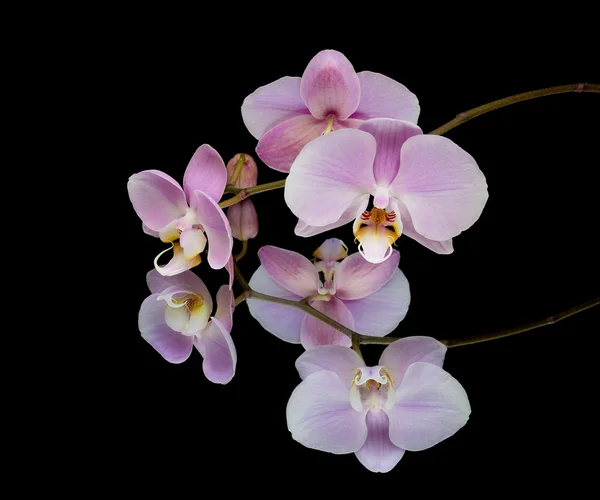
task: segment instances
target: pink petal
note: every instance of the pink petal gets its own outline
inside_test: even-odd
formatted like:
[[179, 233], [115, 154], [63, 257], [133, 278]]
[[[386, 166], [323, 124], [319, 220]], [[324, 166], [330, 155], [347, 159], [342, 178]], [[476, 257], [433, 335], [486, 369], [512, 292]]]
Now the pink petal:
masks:
[[369, 195], [365, 194], [357, 199], [348, 207], [337, 221], [323, 226], [312, 226], [307, 224], [303, 221], [299, 219], [295, 229], [295, 234], [304, 237], [308, 237], [322, 233], [342, 226], [352, 221], [365, 210], [369, 202]]
[[168, 362], [177, 364], [187, 360], [192, 350], [193, 344], [193, 338], [185, 336], [172, 330], [165, 322], [165, 301], [158, 301], [158, 294], [153, 294], [144, 300], [139, 311], [138, 324], [142, 337]]
[[310, 375], [299, 384], [293, 392], [288, 403], [286, 411], [288, 428], [294, 440], [309, 448], [339, 454], [351, 453], [360, 449], [367, 438], [367, 428], [365, 420], [365, 413], [358, 412], [351, 407], [349, 395], [349, 390], [345, 382], [335, 373], [328, 371], [321, 371]]
[[159, 231], [155, 231], [149, 228], [146, 224], [142, 222], [142, 229], [144, 233], [154, 237], [160, 237]]
[[285, 200], [288, 206], [295, 215], [309, 225], [322, 226], [336, 222], [352, 204], [357, 203], [358, 198], [375, 190], [375, 181], [372, 168], [376, 150], [376, 143], [374, 137], [368, 133], [352, 129], [344, 129], [318, 138], [310, 142], [301, 152], [294, 163], [286, 182], [285, 191]]
[[392, 377], [394, 385], [398, 387], [401, 383], [405, 373], [412, 363], [423, 362], [433, 364], [442, 368], [447, 348], [443, 344], [431, 337], [419, 336], [401, 338], [385, 348], [380, 357], [379, 364], [387, 366]]
[[245, 241], [256, 237], [258, 233], [258, 218], [256, 210], [252, 200], [250, 199], [246, 199], [227, 208], [227, 218], [230, 224], [233, 238], [234, 238], [240, 241]]
[[409, 366], [399, 387], [396, 388], [395, 403], [392, 409], [386, 411], [389, 417], [390, 429], [390, 438], [393, 444], [409, 451], [420, 451], [431, 447], [456, 433], [468, 420], [471, 410], [467, 395], [460, 383], [440, 367], [429, 363], [418, 362]]
[[[288, 306], [280, 305], [256, 299], [250, 297], [246, 300], [250, 314], [259, 322], [262, 327], [270, 333], [287, 342], [299, 344], [301, 327], [303, 321], [306, 314], [302, 311]], [[269, 275], [262, 265], [254, 273], [249, 283], [252, 289], [265, 294], [290, 300], [298, 301], [302, 298], [277, 284]]]
[[226, 285], [222, 285], [219, 289], [216, 296], [217, 308], [214, 318], [225, 328], [227, 332], [231, 332], [232, 326], [232, 316], [234, 309], [235, 298], [230, 288]]
[[307, 351], [302, 354], [296, 361], [295, 365], [301, 378], [304, 379], [310, 375], [324, 370], [335, 372], [346, 383], [349, 389], [357, 368], [364, 366], [364, 362], [356, 352], [344, 346], [336, 345], [323, 345]]
[[292, 164], [305, 145], [314, 139], [322, 135], [327, 126], [325, 121], [317, 119], [310, 115], [298, 115], [281, 122], [270, 129], [262, 136], [256, 148], [256, 153], [266, 165], [276, 170], [284, 172], [289, 172]]
[[389, 421], [388, 417], [384, 411], [368, 411], [366, 418], [366, 422], [368, 430], [367, 438], [363, 446], [355, 453], [357, 458], [366, 468], [372, 472], [388, 472], [393, 469], [403, 456], [405, 450], [399, 448], [392, 443], [389, 436]]
[[210, 311], [212, 311], [213, 305], [212, 298], [208, 289], [201, 279], [192, 271], [185, 271], [174, 276], [162, 276], [155, 268], [147, 273], [146, 278], [147, 284], [152, 294], [162, 294], [167, 288], [174, 287], [179, 287], [201, 296], [202, 296]]
[[306, 258], [298, 253], [272, 246], [264, 246], [259, 249], [258, 254], [260, 260], [263, 267], [272, 279], [279, 285], [302, 298], [316, 294], [319, 286], [319, 279], [318, 274], [313, 264]]
[[[301, 328], [301, 342], [304, 348], [308, 349], [319, 346], [331, 344], [351, 347], [351, 339], [347, 336], [332, 327], [310, 315], [306, 315]], [[309, 305], [350, 329], [354, 329], [354, 321], [351, 313], [346, 307], [343, 302], [333, 296], [329, 302], [321, 301], [314, 301]]]
[[412, 137], [406, 141], [401, 151], [400, 170], [392, 185], [393, 194], [402, 201], [410, 213], [415, 230], [427, 238], [439, 241], [450, 239], [471, 226], [479, 217], [488, 198], [487, 186], [485, 178], [475, 161], [468, 153], [447, 138], [439, 136], [422, 135]]
[[203, 231], [199, 229], [190, 228], [182, 231], [179, 240], [184, 253], [185, 257], [190, 260], [201, 253], [204, 249], [206, 245], [207, 239]]
[[359, 79], [350, 61], [340, 52], [333, 50], [322, 50], [309, 63], [302, 76], [300, 87], [300, 92], [303, 100], [313, 116], [319, 119], [323, 119], [330, 115], [336, 116], [339, 120], [346, 120], [359, 106], [361, 92]]
[[389, 186], [396, 177], [400, 166], [400, 152], [403, 145], [408, 138], [418, 135], [422, 135], [421, 129], [417, 126], [407, 121], [402, 121], [385, 118], [377, 118], [365, 122], [360, 126], [360, 130], [367, 132], [375, 137], [377, 145], [377, 150], [374, 162], [374, 175], [378, 186]]
[[208, 380], [214, 383], [226, 384], [234, 377], [237, 360], [237, 356], [234, 344], [232, 340], [229, 332], [225, 326], [213, 317], [205, 330], [201, 332], [200, 336], [194, 337], [194, 344], [203, 357], [203, 371]]
[[392, 202], [397, 205], [403, 227], [402, 231], [405, 235], [413, 239], [422, 245], [438, 254], [449, 254], [453, 252], [453, 244], [452, 239], [441, 241], [437, 241], [426, 238], [415, 231], [410, 214], [404, 204], [395, 198]]
[[353, 316], [355, 325], [354, 330], [359, 333], [381, 337], [393, 332], [407, 313], [410, 302], [410, 294], [408, 281], [403, 273], [397, 268], [392, 278], [381, 288], [373, 294], [358, 300], [344, 300], [344, 304]]
[[394, 250], [390, 258], [379, 264], [374, 264], [366, 261], [360, 253], [354, 253], [342, 261], [337, 268], [335, 272], [336, 295], [339, 299], [348, 300], [354, 300], [366, 297], [374, 293], [384, 286], [393, 276], [400, 259], [400, 255], [398, 251]]
[[333, 262], [348, 257], [348, 248], [343, 241], [337, 238], [329, 238], [322, 243], [313, 253], [313, 256], [324, 261], [328, 261]]
[[159, 231], [173, 221], [184, 215], [188, 207], [184, 192], [173, 178], [157, 170], [147, 170], [131, 176], [127, 186], [130, 200], [136, 213], [147, 227], [153, 231]]
[[184, 190], [188, 200], [191, 200], [195, 190], [200, 190], [217, 202], [219, 201], [224, 191], [227, 180], [227, 171], [223, 160], [216, 150], [206, 143], [198, 148], [192, 157], [185, 171], [183, 182]]
[[227, 262], [225, 267], [229, 275], [228, 287], [231, 291], [233, 284], [235, 272], [234, 274], [234, 263], [233, 258], [231, 255]]
[[361, 97], [359, 105], [352, 117], [361, 119], [382, 118], [391, 118], [410, 122], [416, 124], [420, 113], [418, 98], [403, 85], [384, 75], [368, 71], [358, 73], [361, 89]]
[[308, 114], [309, 112], [300, 95], [300, 77], [283, 77], [276, 81], [261, 87], [245, 98], [241, 108], [242, 118], [248, 130], [256, 139], [260, 139], [263, 134], [277, 124], [299, 114]]
[[208, 239], [208, 261], [210, 266], [214, 269], [219, 269], [224, 268], [230, 258], [233, 245], [233, 240], [229, 223], [223, 211], [214, 200], [202, 191], [195, 190], [191, 199], [191, 204], [192, 208], [196, 213], [198, 223], [202, 225]]

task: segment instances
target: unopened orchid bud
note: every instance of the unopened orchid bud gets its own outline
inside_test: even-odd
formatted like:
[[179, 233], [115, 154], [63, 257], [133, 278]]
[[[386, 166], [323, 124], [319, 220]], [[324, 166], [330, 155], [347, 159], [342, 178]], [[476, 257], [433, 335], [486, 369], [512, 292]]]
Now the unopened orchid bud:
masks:
[[238, 153], [227, 163], [227, 183], [232, 185], [237, 188], [245, 188], [252, 187], [257, 185], [257, 166], [254, 160], [250, 155], [243, 153]]
[[258, 216], [252, 200], [247, 199], [229, 207], [227, 211], [227, 217], [230, 223], [232, 234], [233, 237], [241, 241], [245, 241], [257, 236], [258, 232]]

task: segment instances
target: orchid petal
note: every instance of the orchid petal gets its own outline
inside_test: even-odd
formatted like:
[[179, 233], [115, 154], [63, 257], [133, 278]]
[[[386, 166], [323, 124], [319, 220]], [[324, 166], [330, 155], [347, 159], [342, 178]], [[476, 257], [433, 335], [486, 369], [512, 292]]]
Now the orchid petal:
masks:
[[219, 201], [224, 191], [227, 180], [227, 171], [223, 160], [216, 150], [206, 143], [198, 148], [192, 157], [186, 169], [183, 180], [183, 187], [188, 200], [191, 200], [195, 190], [200, 190], [217, 202]]
[[[301, 343], [306, 350], [318, 346], [331, 344], [351, 347], [351, 340], [349, 337], [318, 319], [310, 315], [306, 315], [301, 328]], [[354, 321], [352, 315], [343, 302], [335, 297], [332, 297], [329, 302], [321, 301], [315, 301], [311, 303], [311, 306], [325, 315], [350, 329], [354, 329]]]
[[356, 369], [363, 366], [364, 362], [360, 356], [354, 351], [344, 346], [336, 345], [324, 345], [309, 350], [305, 352], [296, 360], [295, 365], [301, 378], [304, 379], [313, 373], [325, 370], [335, 372], [346, 383], [349, 389], [353, 379], [356, 374]]
[[228, 287], [231, 291], [233, 285], [234, 277], [234, 263], [233, 256], [230, 256], [229, 260], [227, 262], [225, 267], [229, 275]]
[[200, 336], [195, 337], [194, 344], [203, 357], [203, 371], [208, 380], [214, 383], [226, 384], [234, 377], [237, 360], [236, 350], [228, 329], [223, 324], [213, 317], [205, 330], [201, 332]]
[[365, 194], [357, 199], [348, 207], [337, 221], [323, 226], [312, 226], [301, 220], [299, 220], [295, 228], [295, 234], [304, 237], [308, 237], [322, 233], [342, 226], [352, 221], [364, 211], [368, 205], [369, 201], [369, 194]]
[[426, 238], [418, 233], [414, 228], [410, 214], [404, 204], [395, 198], [391, 203], [397, 207], [397, 213], [399, 213], [403, 227], [402, 231], [404, 235], [408, 236], [427, 248], [438, 254], [450, 254], [454, 251], [452, 238], [444, 241], [437, 241]]
[[376, 149], [376, 143], [374, 137], [368, 133], [352, 129], [344, 129], [318, 138], [310, 142], [300, 153], [294, 163], [286, 182], [285, 191], [285, 201], [295, 215], [309, 225], [322, 226], [338, 221], [349, 207], [356, 202], [358, 198], [373, 191], [376, 187], [372, 167]]
[[233, 323], [232, 315], [234, 310], [235, 297], [231, 290], [228, 286], [222, 285], [219, 289], [216, 296], [217, 309], [214, 318], [229, 332], [231, 331]]
[[258, 252], [258, 255], [262, 265], [272, 279], [278, 284], [293, 293], [303, 298], [314, 294], [318, 291], [319, 281], [318, 274], [313, 264], [306, 258], [298, 253], [269, 245], [261, 247]]
[[383, 411], [368, 411], [366, 418], [366, 422], [368, 430], [367, 438], [363, 446], [355, 454], [358, 459], [366, 468], [372, 472], [388, 472], [393, 469], [403, 456], [405, 450], [399, 448], [392, 443], [389, 436], [389, 420], [387, 414]]
[[460, 383], [440, 367], [430, 363], [418, 362], [410, 365], [406, 371], [401, 384], [396, 389], [394, 406], [390, 409], [385, 410], [389, 417], [390, 429], [390, 439], [396, 446], [411, 451], [420, 451], [431, 447], [456, 433], [468, 420], [471, 410], [467, 395]]
[[[154, 260], [155, 269], [163, 276], [173, 276], [188, 270], [200, 264], [201, 260], [200, 256], [198, 255], [189, 260], [186, 256], [179, 242], [174, 242], [171, 247], [159, 253]], [[170, 261], [164, 266], [159, 266], [158, 263], [159, 258], [165, 253], [169, 252], [172, 248], [173, 252], [173, 255]]]
[[343, 300], [352, 300], [361, 299], [374, 293], [384, 286], [392, 278], [400, 260], [400, 255], [398, 251], [394, 250], [391, 257], [379, 264], [374, 264], [367, 261], [358, 253], [354, 253], [340, 263], [335, 272], [336, 297]]
[[155, 231], [149, 228], [146, 224], [142, 222], [142, 229], [144, 233], [154, 237], [160, 237], [159, 231]]
[[202, 297], [206, 303], [210, 303], [209, 308], [212, 312], [212, 298], [206, 286], [200, 278], [192, 271], [186, 271], [174, 276], [163, 276], [154, 269], [147, 273], [146, 278], [147, 284], [150, 290], [154, 294], [160, 294], [170, 287], [180, 287]]
[[336, 261], [348, 257], [348, 248], [343, 241], [337, 238], [330, 238], [326, 240], [313, 252], [313, 256], [324, 261]]
[[363, 445], [367, 437], [367, 428], [365, 420], [365, 414], [354, 410], [350, 403], [348, 386], [336, 373], [328, 371], [321, 371], [311, 374], [296, 387], [291, 396], [286, 409], [287, 422], [288, 428], [294, 439], [306, 447], [336, 454], [352, 453], [360, 449]]
[[186, 259], [191, 260], [202, 252], [206, 245], [207, 239], [202, 230], [193, 228], [185, 229], [181, 234], [179, 240]]

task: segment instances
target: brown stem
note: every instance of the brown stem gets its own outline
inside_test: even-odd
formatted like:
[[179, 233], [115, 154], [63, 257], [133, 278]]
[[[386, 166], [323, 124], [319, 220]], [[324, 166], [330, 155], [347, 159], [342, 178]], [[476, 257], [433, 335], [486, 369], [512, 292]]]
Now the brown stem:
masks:
[[255, 194], [285, 187], [285, 179], [281, 180], [241, 189], [239, 188], [228, 188], [228, 192], [236, 193], [234, 196], [219, 203], [219, 208], [225, 208], [238, 203]]

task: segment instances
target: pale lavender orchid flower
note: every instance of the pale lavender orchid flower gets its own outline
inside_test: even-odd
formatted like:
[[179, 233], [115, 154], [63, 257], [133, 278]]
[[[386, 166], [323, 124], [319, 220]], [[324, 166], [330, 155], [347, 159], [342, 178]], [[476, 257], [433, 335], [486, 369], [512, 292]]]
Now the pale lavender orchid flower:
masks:
[[[472, 156], [449, 139], [433, 135], [423, 135], [420, 127], [405, 121], [381, 118], [365, 121], [358, 130], [344, 130], [315, 139], [303, 149], [295, 161], [285, 184], [285, 200], [291, 210], [300, 220], [296, 228], [296, 234], [307, 237], [338, 227], [354, 220], [354, 234], [359, 243], [359, 250], [368, 261], [375, 263], [384, 261], [392, 255], [392, 244], [403, 233], [437, 253], [445, 254], [453, 252], [451, 239], [472, 225], [480, 216], [488, 198], [486, 179]], [[372, 209], [367, 212], [370, 196], [374, 196]]]
[[218, 203], [225, 189], [227, 174], [225, 165], [221, 157], [211, 146], [204, 144], [197, 149], [190, 161], [184, 174], [183, 189], [172, 177], [158, 170], [148, 170], [132, 175], [128, 182], [129, 196], [135, 211], [143, 223], [143, 228], [146, 233], [171, 243], [174, 254], [169, 263], [163, 266], [158, 265], [158, 258], [170, 248], [160, 253], [155, 260], [155, 266], [158, 272], [164, 276], [171, 276], [185, 271], [201, 263], [200, 254], [205, 248], [208, 241], [208, 263], [214, 269], [220, 269], [226, 266], [231, 255], [233, 243], [230, 225]]
[[167, 361], [177, 364], [187, 360], [194, 345], [203, 357], [203, 370], [206, 376], [211, 382], [225, 384], [233, 378], [237, 361], [236, 349], [230, 335], [232, 327], [232, 315], [234, 308], [234, 295], [226, 285], [221, 286], [216, 296], [217, 310], [212, 317], [213, 303], [210, 293], [200, 278], [191, 271], [186, 271], [175, 276], [167, 277], [161, 275], [154, 269], [147, 274], [147, 283], [152, 294], [143, 301], [139, 314], [139, 329], [143, 338]]
[[[261, 264], [250, 280], [250, 286], [256, 291], [281, 298], [298, 301], [308, 297], [308, 303], [314, 308], [347, 327], [361, 333], [377, 336], [385, 336], [394, 330], [406, 315], [410, 301], [409, 284], [404, 274], [398, 269], [399, 255], [397, 251], [385, 263], [377, 265], [366, 262], [358, 252], [346, 258], [346, 247], [339, 239], [328, 239], [313, 255], [321, 261], [314, 263], [298, 253], [271, 246], [263, 246], [258, 253]], [[287, 342], [300, 343], [307, 349], [320, 345], [329, 344], [352, 345], [348, 337], [317, 319], [300, 310], [277, 304], [259, 300], [248, 297], [247, 302], [250, 313], [267, 331]]]
[[459, 382], [442, 369], [446, 347], [435, 339], [428, 337], [407, 337], [399, 340], [388, 346], [381, 355], [378, 366], [366, 367], [361, 357], [351, 349], [340, 346], [322, 346], [303, 353], [295, 363], [303, 381], [293, 391], [287, 406], [287, 424], [293, 438], [306, 447], [336, 454], [355, 453], [359, 461], [369, 470], [375, 472], [389, 472], [400, 460], [406, 451], [420, 451], [431, 447], [456, 433], [468, 420], [471, 410], [466, 392]]
[[347, 128], [357, 128], [366, 120], [380, 117], [393, 118], [416, 123], [420, 110], [417, 97], [404, 86], [388, 77], [369, 71], [363, 71], [357, 74], [349, 60], [340, 52], [333, 50], [323, 50], [313, 57], [301, 77], [285, 77], [259, 88], [244, 100], [241, 111], [244, 122], [249, 131], [259, 142], [256, 149], [258, 155], [270, 168], [288, 173], [297, 155], [308, 142], [329, 132]]

